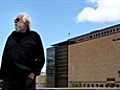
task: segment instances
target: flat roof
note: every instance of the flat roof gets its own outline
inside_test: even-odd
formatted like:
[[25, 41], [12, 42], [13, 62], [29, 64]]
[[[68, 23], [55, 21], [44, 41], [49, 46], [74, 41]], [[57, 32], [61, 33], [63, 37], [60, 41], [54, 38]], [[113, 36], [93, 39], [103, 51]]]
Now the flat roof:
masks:
[[89, 35], [95, 33], [99, 32], [110, 29], [115, 27], [120, 26], [120, 24], [116, 24], [118, 25], [113, 25], [105, 28], [93, 31], [89, 32], [91, 33], [86, 33], [86, 34], [74, 37], [62, 42], [57, 43], [50, 46], [59, 46], [68, 45], [70, 40], [71, 40], [81, 37]]

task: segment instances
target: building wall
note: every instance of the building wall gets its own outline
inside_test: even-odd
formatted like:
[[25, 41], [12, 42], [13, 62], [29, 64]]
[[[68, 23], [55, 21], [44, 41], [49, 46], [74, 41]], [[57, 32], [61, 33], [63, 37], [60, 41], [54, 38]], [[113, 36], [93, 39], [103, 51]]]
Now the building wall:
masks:
[[107, 78], [115, 78], [115, 82], [119, 84], [120, 78], [118, 74], [118, 70], [120, 69], [120, 42], [119, 37], [120, 39], [120, 33], [116, 33], [108, 36], [102, 37], [95, 39], [83, 42], [70, 45], [69, 44], [68, 51], [68, 82], [70, 87], [71, 83], [69, 82], [73, 81], [78, 82], [85, 86], [87, 85], [85, 84], [95, 84], [96, 86], [101, 84], [106, 85], [107, 81], [106, 82]]
[[36, 77], [36, 87], [46, 87], [46, 73], [45, 72], [41, 72], [41, 74], [40, 75]]
[[56, 47], [55, 52], [55, 87], [68, 87], [68, 46], [67, 45], [63, 45], [63, 46]]

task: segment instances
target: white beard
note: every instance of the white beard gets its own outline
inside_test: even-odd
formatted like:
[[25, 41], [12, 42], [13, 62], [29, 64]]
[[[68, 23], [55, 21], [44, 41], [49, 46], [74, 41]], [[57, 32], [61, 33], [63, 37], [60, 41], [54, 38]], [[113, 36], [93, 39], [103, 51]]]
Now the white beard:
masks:
[[15, 26], [16, 33], [17, 32], [18, 32], [24, 29], [25, 27], [26, 26], [22, 23], [21, 25], [17, 26]]

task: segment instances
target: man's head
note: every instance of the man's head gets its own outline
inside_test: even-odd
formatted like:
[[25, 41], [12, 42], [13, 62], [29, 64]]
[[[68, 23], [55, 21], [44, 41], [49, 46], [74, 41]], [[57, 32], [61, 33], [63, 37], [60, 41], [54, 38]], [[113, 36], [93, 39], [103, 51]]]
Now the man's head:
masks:
[[31, 17], [26, 13], [20, 13], [20, 15], [19, 13], [14, 21], [15, 25], [15, 28], [18, 33], [19, 32], [23, 33], [26, 32], [27, 29], [31, 29]]

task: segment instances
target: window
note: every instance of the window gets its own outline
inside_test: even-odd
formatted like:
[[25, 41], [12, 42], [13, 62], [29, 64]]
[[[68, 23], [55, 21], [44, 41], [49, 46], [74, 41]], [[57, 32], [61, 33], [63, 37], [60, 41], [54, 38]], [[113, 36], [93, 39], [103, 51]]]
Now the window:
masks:
[[109, 87], [107, 86], [109, 85], [105, 84], [106, 87]]
[[103, 33], [106, 34], [106, 32]]
[[117, 31], [120, 29], [116, 28]]
[[90, 87], [90, 84], [87, 84], [87, 87]]
[[98, 84], [96, 84], [96, 87], [98, 87]]
[[100, 36], [100, 33], [98, 33], [98, 36]]
[[115, 78], [113, 77], [114, 78], [110, 77], [112, 78], [107, 78], [107, 81], [115, 81]]
[[97, 33], [96, 36], [97, 38]]
[[103, 35], [103, 32], [100, 33]]
[[119, 87], [119, 84], [116, 84], [116, 87]]
[[93, 87], [94, 87], [94, 84], [90, 85]]
[[86, 84], [83, 84], [83, 87], [86, 87]]
[[115, 29], [113, 29], [113, 32], [115, 32]]
[[112, 33], [112, 30], [109, 31]]
[[113, 41], [116, 41], [116, 39], [113, 39]]
[[120, 38], [117, 38], [117, 40], [120, 40]]
[[100, 87], [103, 87], [103, 84], [100, 84]]
[[92, 35], [89, 37], [92, 38]]

